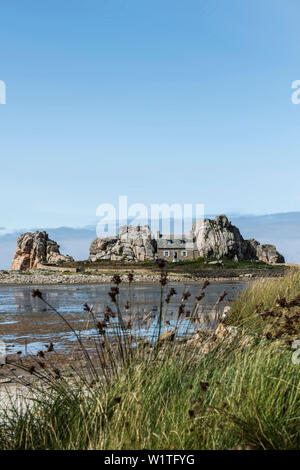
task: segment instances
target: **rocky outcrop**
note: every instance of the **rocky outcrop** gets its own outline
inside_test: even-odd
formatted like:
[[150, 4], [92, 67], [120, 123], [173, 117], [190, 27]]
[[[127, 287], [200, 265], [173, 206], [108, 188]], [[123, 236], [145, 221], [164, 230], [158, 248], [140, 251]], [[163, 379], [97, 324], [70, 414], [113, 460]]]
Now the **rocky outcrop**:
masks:
[[[195, 240], [196, 248], [199, 252], [199, 256], [206, 258], [228, 258], [236, 261], [245, 260], [259, 260], [270, 263], [284, 263], [284, 258], [281, 254], [277, 252], [276, 247], [272, 245], [262, 245], [257, 241], [253, 239], [245, 240], [242, 236], [238, 228], [231, 223], [225, 215], [220, 215], [213, 220], [209, 219], [205, 219], [198, 223], [194, 222], [191, 233], [191, 238]], [[91, 243], [89, 261], [94, 262], [99, 260], [126, 261], [141, 261], [150, 260], [154, 258], [156, 251], [156, 242], [148, 225], [143, 226], [124, 226], [120, 227], [119, 234], [114, 237], [97, 238]]]
[[276, 247], [272, 245], [262, 245], [257, 241], [253, 239], [245, 240], [242, 236], [238, 228], [232, 224], [225, 215], [219, 215], [214, 220], [208, 219], [193, 224], [191, 235], [194, 236], [200, 256], [207, 258], [212, 257], [219, 259], [224, 257], [236, 260], [259, 260], [271, 263], [284, 263], [284, 258], [281, 254], [277, 252]]
[[43, 264], [44, 263], [56, 265], [62, 263], [62, 262], [73, 261], [73, 257], [66, 255], [68, 256], [60, 255], [59, 246], [55, 241], [49, 239], [48, 234], [44, 231], [36, 231], [35, 233], [27, 232], [19, 236], [17, 241], [17, 245], [13, 261], [11, 266], [11, 270], [25, 270], [37, 268], [39, 264]]
[[285, 263], [285, 260], [283, 256], [277, 251], [275, 246], [270, 244], [264, 244], [262, 246], [259, 242], [254, 239], [251, 239], [247, 241], [252, 245], [255, 250], [256, 256], [258, 260], [273, 264], [281, 263]]
[[153, 259], [156, 251], [156, 242], [148, 225], [142, 226], [129, 226], [120, 226], [119, 233], [116, 237], [111, 237], [97, 238], [91, 243], [89, 260], [93, 262], [100, 260], [112, 260], [135, 261], [144, 261]]
[[193, 225], [192, 232], [196, 239], [197, 248], [201, 257], [207, 258], [212, 257], [221, 258], [225, 257], [232, 258], [237, 257], [238, 260], [245, 259], [250, 259], [256, 255], [253, 248], [246, 243], [237, 227], [233, 226], [225, 215], [216, 216], [215, 220], [205, 219], [196, 225], [196, 221]]

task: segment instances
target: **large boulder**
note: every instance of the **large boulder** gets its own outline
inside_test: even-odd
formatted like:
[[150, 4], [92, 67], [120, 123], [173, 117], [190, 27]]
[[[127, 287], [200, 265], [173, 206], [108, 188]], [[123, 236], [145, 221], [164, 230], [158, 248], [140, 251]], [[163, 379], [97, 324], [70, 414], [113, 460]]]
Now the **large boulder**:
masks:
[[142, 226], [121, 226], [117, 237], [109, 237], [97, 238], [91, 243], [89, 260], [92, 262], [100, 260], [112, 260], [135, 261], [144, 261], [153, 259], [156, 251], [156, 242], [148, 225]]
[[207, 258], [210, 257], [223, 258], [221, 257], [233, 258], [237, 257], [239, 260], [255, 256], [255, 252], [247, 243], [243, 238], [238, 228], [231, 224], [225, 214], [217, 217], [213, 220], [209, 219], [205, 219], [199, 223], [194, 222], [192, 229], [193, 234], [196, 239], [197, 248], [199, 252], [200, 256]]
[[242, 236], [238, 228], [232, 224], [225, 215], [219, 215], [214, 220], [206, 219], [200, 221], [196, 221], [193, 225], [191, 233], [195, 240], [200, 256], [207, 258], [211, 257], [222, 258], [224, 257], [236, 260], [259, 260], [270, 263], [284, 263], [284, 258], [281, 254], [277, 252], [276, 247], [272, 245], [262, 245], [257, 241], [253, 239], [245, 240]]
[[264, 244], [262, 246], [259, 242], [253, 239], [248, 240], [248, 242], [254, 247], [257, 259], [264, 262], [274, 264], [281, 263], [285, 263], [285, 260], [283, 256], [277, 251], [275, 246], [270, 244]]
[[56, 265], [64, 262], [73, 261], [72, 257], [67, 255], [65, 256], [60, 254], [59, 245], [54, 241], [49, 239], [48, 234], [44, 231], [38, 231], [34, 232], [27, 232], [19, 236], [17, 241], [17, 245], [13, 261], [11, 266], [11, 270], [25, 270], [37, 268], [42, 263]]

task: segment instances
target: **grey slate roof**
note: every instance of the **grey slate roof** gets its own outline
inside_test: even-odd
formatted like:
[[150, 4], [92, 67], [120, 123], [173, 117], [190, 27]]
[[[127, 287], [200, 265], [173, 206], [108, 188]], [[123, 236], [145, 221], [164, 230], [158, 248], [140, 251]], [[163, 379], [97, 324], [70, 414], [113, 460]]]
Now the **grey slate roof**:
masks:
[[170, 250], [171, 249], [181, 250], [192, 249], [196, 249], [192, 238], [185, 238], [177, 239], [168, 238], [170, 239], [164, 238], [160, 238], [156, 240], [157, 242], [157, 248], [160, 249]]

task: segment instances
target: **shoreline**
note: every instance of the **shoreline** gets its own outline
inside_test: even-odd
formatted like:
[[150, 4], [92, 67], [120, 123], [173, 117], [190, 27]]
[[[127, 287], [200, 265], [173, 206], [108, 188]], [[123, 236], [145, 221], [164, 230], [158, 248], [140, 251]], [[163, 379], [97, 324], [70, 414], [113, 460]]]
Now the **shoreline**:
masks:
[[[105, 272], [84, 274], [82, 273], [63, 273], [47, 271], [16, 272], [0, 271], [0, 286], [11, 286], [30, 285], [34, 286], [51, 285], [62, 285], [66, 286], [73, 285], [87, 285], [110, 284], [112, 279], [113, 271], [109, 273]], [[241, 281], [245, 282], [260, 279], [268, 279], [282, 277], [284, 273], [279, 271], [275, 272], [259, 270], [235, 270], [237, 271], [223, 270], [215, 270], [206, 272], [202, 272], [195, 276], [187, 273], [168, 273], [169, 283], [200, 283], [208, 280], [212, 282]], [[144, 284], [142, 283], [158, 284], [160, 280], [160, 272], [134, 272], [134, 283]], [[119, 272], [124, 284], [128, 283], [127, 273]]]

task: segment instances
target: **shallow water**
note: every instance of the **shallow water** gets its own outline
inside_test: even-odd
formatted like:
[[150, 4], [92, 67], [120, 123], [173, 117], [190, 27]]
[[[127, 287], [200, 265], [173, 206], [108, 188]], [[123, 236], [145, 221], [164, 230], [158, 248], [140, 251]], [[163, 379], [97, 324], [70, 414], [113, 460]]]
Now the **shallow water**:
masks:
[[[50, 341], [54, 342], [56, 350], [63, 349], [73, 349], [76, 343], [74, 335], [57, 315], [38, 298], [33, 298], [31, 294], [32, 286], [0, 286], [0, 340], [5, 342], [8, 354], [20, 351], [24, 353], [35, 353], [44, 348]], [[97, 319], [103, 319], [103, 313], [107, 305], [114, 307], [108, 295], [111, 286], [107, 284], [102, 285], [76, 286], [44, 286], [40, 288], [45, 299], [59, 311], [85, 339], [92, 339], [97, 333], [90, 315], [82, 309], [85, 302], [93, 306], [93, 310]], [[141, 284], [132, 286], [132, 308], [126, 312], [124, 306], [127, 300], [130, 301], [130, 293], [127, 285], [120, 284], [120, 306], [126, 321], [133, 318], [133, 328], [130, 333], [150, 339], [156, 335], [160, 300], [160, 285], [152, 284]], [[216, 311], [221, 312], [225, 306], [230, 304], [247, 285], [245, 282], [214, 282], [208, 286], [198, 314], [197, 328], [213, 327]], [[167, 330], [175, 326], [176, 322], [178, 305], [184, 291], [188, 289], [192, 296], [185, 303], [185, 310], [191, 309], [202, 285], [195, 284], [189, 285], [178, 284], [165, 286], [164, 299], [170, 287], [175, 287], [177, 295], [173, 296], [164, 319], [166, 323], [162, 331]], [[196, 326], [189, 321], [181, 321], [179, 335], [186, 334]], [[116, 333], [116, 320], [113, 320], [107, 333], [112, 336]], [[216, 308], [214, 307], [217, 300], [224, 291], [228, 293], [223, 302]], [[164, 302], [164, 314], [166, 305]]]

